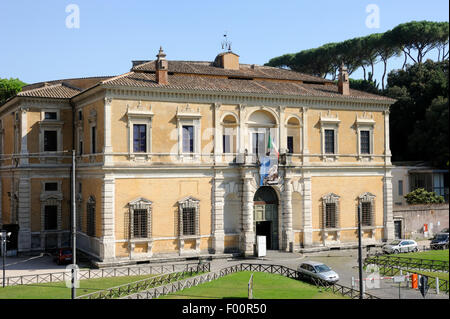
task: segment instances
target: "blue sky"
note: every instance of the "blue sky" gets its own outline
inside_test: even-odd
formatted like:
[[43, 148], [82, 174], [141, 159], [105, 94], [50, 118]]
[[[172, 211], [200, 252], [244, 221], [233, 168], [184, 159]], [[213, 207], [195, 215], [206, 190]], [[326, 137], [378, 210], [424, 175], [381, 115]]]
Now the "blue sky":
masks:
[[[29, 1], [21, 0], [1, 0], [0, 5], [0, 78], [14, 77], [28, 83], [66, 78], [121, 74], [130, 71], [131, 60], [154, 59], [161, 44], [169, 59], [212, 61], [221, 50], [223, 35], [226, 30], [234, 52], [240, 55], [241, 63], [263, 64], [273, 57], [355, 37], [389, 30], [401, 23], [417, 20], [449, 21], [449, 5], [447, 0], [397, 0], [293, 1], [239, 0], [215, 1], [211, 0], [195, 1], [166, 1], [64, 0]], [[368, 28], [365, 23], [368, 15], [365, 7], [370, 4], [376, 4], [380, 10], [380, 28]], [[80, 25], [79, 29], [66, 27], [66, 18], [71, 14], [65, 12], [68, 4], [76, 4], [80, 11]], [[401, 67], [402, 58], [390, 62], [389, 68]], [[375, 71], [377, 78], [381, 77], [381, 63]], [[354, 72], [353, 78], [362, 77], [362, 72]]]

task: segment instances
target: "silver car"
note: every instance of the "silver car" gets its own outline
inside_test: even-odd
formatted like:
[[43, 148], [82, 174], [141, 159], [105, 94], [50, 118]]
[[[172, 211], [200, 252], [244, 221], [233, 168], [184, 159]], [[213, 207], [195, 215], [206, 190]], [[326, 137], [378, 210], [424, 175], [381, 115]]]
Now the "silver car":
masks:
[[383, 246], [383, 252], [390, 254], [394, 253], [395, 254], [399, 253], [412, 252], [416, 252], [418, 251], [418, 247], [417, 243], [413, 240], [407, 239], [409, 240], [395, 240]]
[[314, 279], [314, 278], [318, 279], [323, 280], [329, 283], [336, 283], [339, 279], [339, 275], [328, 266], [320, 262], [310, 261], [306, 261], [299, 265], [297, 270], [299, 271], [301, 277], [308, 279]]

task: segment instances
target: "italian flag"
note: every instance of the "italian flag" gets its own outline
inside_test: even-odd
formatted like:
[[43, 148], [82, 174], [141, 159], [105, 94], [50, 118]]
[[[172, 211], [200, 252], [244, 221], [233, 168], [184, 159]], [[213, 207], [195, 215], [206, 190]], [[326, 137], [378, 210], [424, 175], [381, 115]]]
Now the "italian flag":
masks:
[[269, 131], [269, 135], [267, 148], [269, 152], [269, 154], [273, 152], [273, 153], [277, 155], [277, 158], [279, 158], [279, 153], [277, 148], [274, 142], [272, 137]]

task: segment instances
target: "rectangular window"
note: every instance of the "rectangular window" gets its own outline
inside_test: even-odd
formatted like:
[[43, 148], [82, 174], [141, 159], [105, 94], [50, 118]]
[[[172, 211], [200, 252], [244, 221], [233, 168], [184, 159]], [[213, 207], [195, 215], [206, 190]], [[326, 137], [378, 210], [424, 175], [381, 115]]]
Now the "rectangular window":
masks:
[[369, 202], [364, 202], [362, 203], [361, 204], [361, 225], [364, 226], [372, 226], [372, 204]]
[[231, 136], [229, 135], [223, 135], [223, 153], [231, 153]]
[[53, 152], [57, 151], [57, 131], [51, 131], [48, 130], [44, 131], [44, 151], [49, 152]]
[[44, 115], [44, 119], [47, 120], [57, 120], [57, 112], [45, 112]]
[[182, 129], [183, 133], [182, 138], [183, 136], [182, 144], [183, 142], [183, 152], [186, 153], [193, 153], [194, 151], [194, 127], [192, 126], [183, 126]]
[[44, 226], [45, 230], [56, 230], [57, 228], [57, 213], [58, 207], [55, 205], [46, 205], [44, 209], [45, 209], [44, 214], [45, 212], [44, 221], [45, 219]]
[[403, 180], [399, 180], [398, 183], [398, 194], [399, 196], [403, 196]]
[[257, 155], [265, 155], [266, 151], [265, 134], [263, 133], [252, 133], [252, 154]]
[[94, 126], [92, 127], [91, 128], [91, 142], [92, 152], [91, 152], [92, 154], [96, 153], [96, 127]]
[[334, 130], [325, 130], [325, 153], [330, 154], [334, 154], [335, 152], [335, 134]]
[[146, 152], [147, 150], [146, 146], [147, 144], [147, 126], [144, 124], [134, 124], [133, 127], [133, 152]]
[[83, 142], [80, 138], [79, 143], [79, 155], [82, 155], [83, 153]]
[[78, 118], [80, 121], [83, 120], [83, 114], [81, 110], [79, 111], [78, 112]]
[[293, 154], [294, 152], [294, 137], [292, 136], [287, 136], [287, 145], [288, 153]]
[[188, 207], [190, 208], [183, 208], [183, 217], [182, 215], [183, 221], [183, 235], [195, 235], [195, 222], [196, 208]]
[[360, 131], [360, 138], [361, 154], [370, 154], [370, 131]]
[[51, 183], [45, 183], [45, 191], [58, 191], [58, 183], [54, 182], [49, 182]]
[[147, 217], [148, 212], [147, 209], [137, 209], [133, 211], [133, 228], [134, 238], [147, 238], [148, 236], [147, 223]]
[[334, 203], [326, 203], [325, 212], [325, 228], [335, 228], [336, 226], [336, 204]]

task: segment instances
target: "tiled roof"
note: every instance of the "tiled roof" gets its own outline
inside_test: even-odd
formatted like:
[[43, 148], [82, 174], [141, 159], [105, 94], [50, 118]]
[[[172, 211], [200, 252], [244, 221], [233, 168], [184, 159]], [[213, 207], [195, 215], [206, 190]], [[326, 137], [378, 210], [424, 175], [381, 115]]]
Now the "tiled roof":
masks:
[[[318, 77], [280, 68], [271, 67], [246, 64], [240, 64], [240, 70], [235, 70], [225, 69], [214, 66], [212, 62], [174, 61], [168, 60], [168, 68], [169, 72], [174, 73], [223, 76], [245, 78], [258, 78], [284, 80], [296, 80], [301, 81], [323, 83], [332, 81]], [[132, 71], [141, 72], [155, 72], [155, 61], [139, 61], [139, 64], [133, 66]]]
[[225, 92], [267, 94], [319, 97], [347, 98], [376, 100], [389, 102], [394, 100], [386, 97], [350, 89], [350, 93], [347, 97], [339, 93], [337, 85], [314, 84], [291, 81], [246, 80], [242, 79], [206, 77], [190, 74], [191, 75], [179, 74], [168, 74], [168, 85], [161, 85], [156, 82], [155, 73], [134, 72], [130, 72], [104, 81], [100, 83], [105, 86], [123, 86], [127, 87], [152, 88], [162, 87], [171, 89], [186, 90], [220, 91]]
[[59, 83], [51, 85], [45, 85], [40, 87], [19, 92], [16, 96], [25, 97], [53, 98], [67, 99], [72, 97], [76, 95], [81, 92], [81, 89], [70, 86], [64, 83]]

